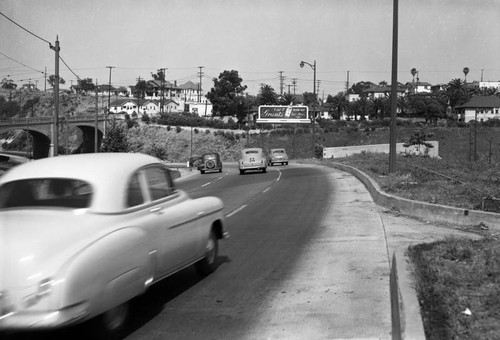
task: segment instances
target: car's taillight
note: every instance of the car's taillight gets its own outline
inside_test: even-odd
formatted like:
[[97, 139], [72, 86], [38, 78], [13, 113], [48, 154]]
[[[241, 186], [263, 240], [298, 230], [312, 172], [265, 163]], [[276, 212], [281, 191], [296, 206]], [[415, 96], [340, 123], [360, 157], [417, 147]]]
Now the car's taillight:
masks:
[[24, 298], [24, 304], [26, 308], [36, 305], [40, 300], [49, 295], [52, 291], [53, 286], [54, 282], [52, 279], [48, 278], [39, 282], [37, 291], [34, 293], [29, 295]]

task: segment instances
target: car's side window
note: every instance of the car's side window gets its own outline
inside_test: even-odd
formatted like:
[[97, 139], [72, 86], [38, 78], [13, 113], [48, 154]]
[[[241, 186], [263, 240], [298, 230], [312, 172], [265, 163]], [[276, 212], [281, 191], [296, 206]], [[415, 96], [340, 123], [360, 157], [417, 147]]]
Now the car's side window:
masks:
[[127, 192], [127, 207], [131, 207], [136, 206], [141, 204], [145, 202], [144, 198], [140, 185], [139, 174], [137, 173], [135, 174], [134, 174], [130, 181], [128, 185]]
[[167, 169], [160, 167], [149, 167], [145, 169], [146, 179], [149, 192], [152, 200], [157, 200], [166, 197], [174, 193], [174, 188], [173, 183]]

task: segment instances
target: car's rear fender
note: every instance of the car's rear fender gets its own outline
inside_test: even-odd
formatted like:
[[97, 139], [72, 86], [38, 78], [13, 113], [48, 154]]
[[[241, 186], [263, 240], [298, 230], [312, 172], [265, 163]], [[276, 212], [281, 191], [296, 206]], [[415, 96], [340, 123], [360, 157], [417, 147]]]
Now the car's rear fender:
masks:
[[155, 271], [155, 250], [151, 249], [145, 233], [141, 228], [127, 227], [112, 231], [94, 242], [81, 251], [65, 265], [62, 275], [65, 282], [65, 288], [62, 300], [63, 306], [82, 301], [89, 301], [89, 308], [87, 318], [95, 316], [132, 298], [143, 293], [153, 280]]

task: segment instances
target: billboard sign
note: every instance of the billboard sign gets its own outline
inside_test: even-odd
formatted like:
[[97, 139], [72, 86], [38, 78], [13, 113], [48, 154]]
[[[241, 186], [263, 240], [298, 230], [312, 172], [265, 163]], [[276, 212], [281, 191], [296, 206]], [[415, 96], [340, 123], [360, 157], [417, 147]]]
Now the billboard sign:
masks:
[[311, 123], [307, 106], [297, 106], [261, 105], [258, 109], [258, 117], [256, 121], [258, 123], [276, 123], [280, 124], [287, 123]]

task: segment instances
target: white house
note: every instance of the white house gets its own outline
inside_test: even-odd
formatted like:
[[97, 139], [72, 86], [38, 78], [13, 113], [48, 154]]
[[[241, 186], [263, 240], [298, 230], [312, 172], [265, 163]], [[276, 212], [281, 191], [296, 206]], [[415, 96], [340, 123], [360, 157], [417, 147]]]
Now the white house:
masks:
[[430, 83], [426, 82], [421, 82], [417, 81], [415, 85], [415, 92], [418, 93], [431, 93], [432, 91], [432, 86]]
[[500, 91], [500, 81], [480, 81], [479, 84], [479, 88], [494, 88]]
[[[384, 98], [388, 96], [392, 93], [392, 88], [389, 84], [389, 86], [375, 86], [370, 88], [365, 91], [368, 95], [369, 98], [373, 99], [380, 98]], [[406, 86], [400, 85], [398, 83], [397, 90], [397, 97], [402, 96], [408, 92], [408, 88]]]
[[475, 120], [481, 121], [488, 120], [494, 118], [500, 118], [500, 98], [493, 96], [474, 96], [467, 102], [461, 105], [455, 107], [455, 111], [457, 115], [459, 121], [467, 122]]

